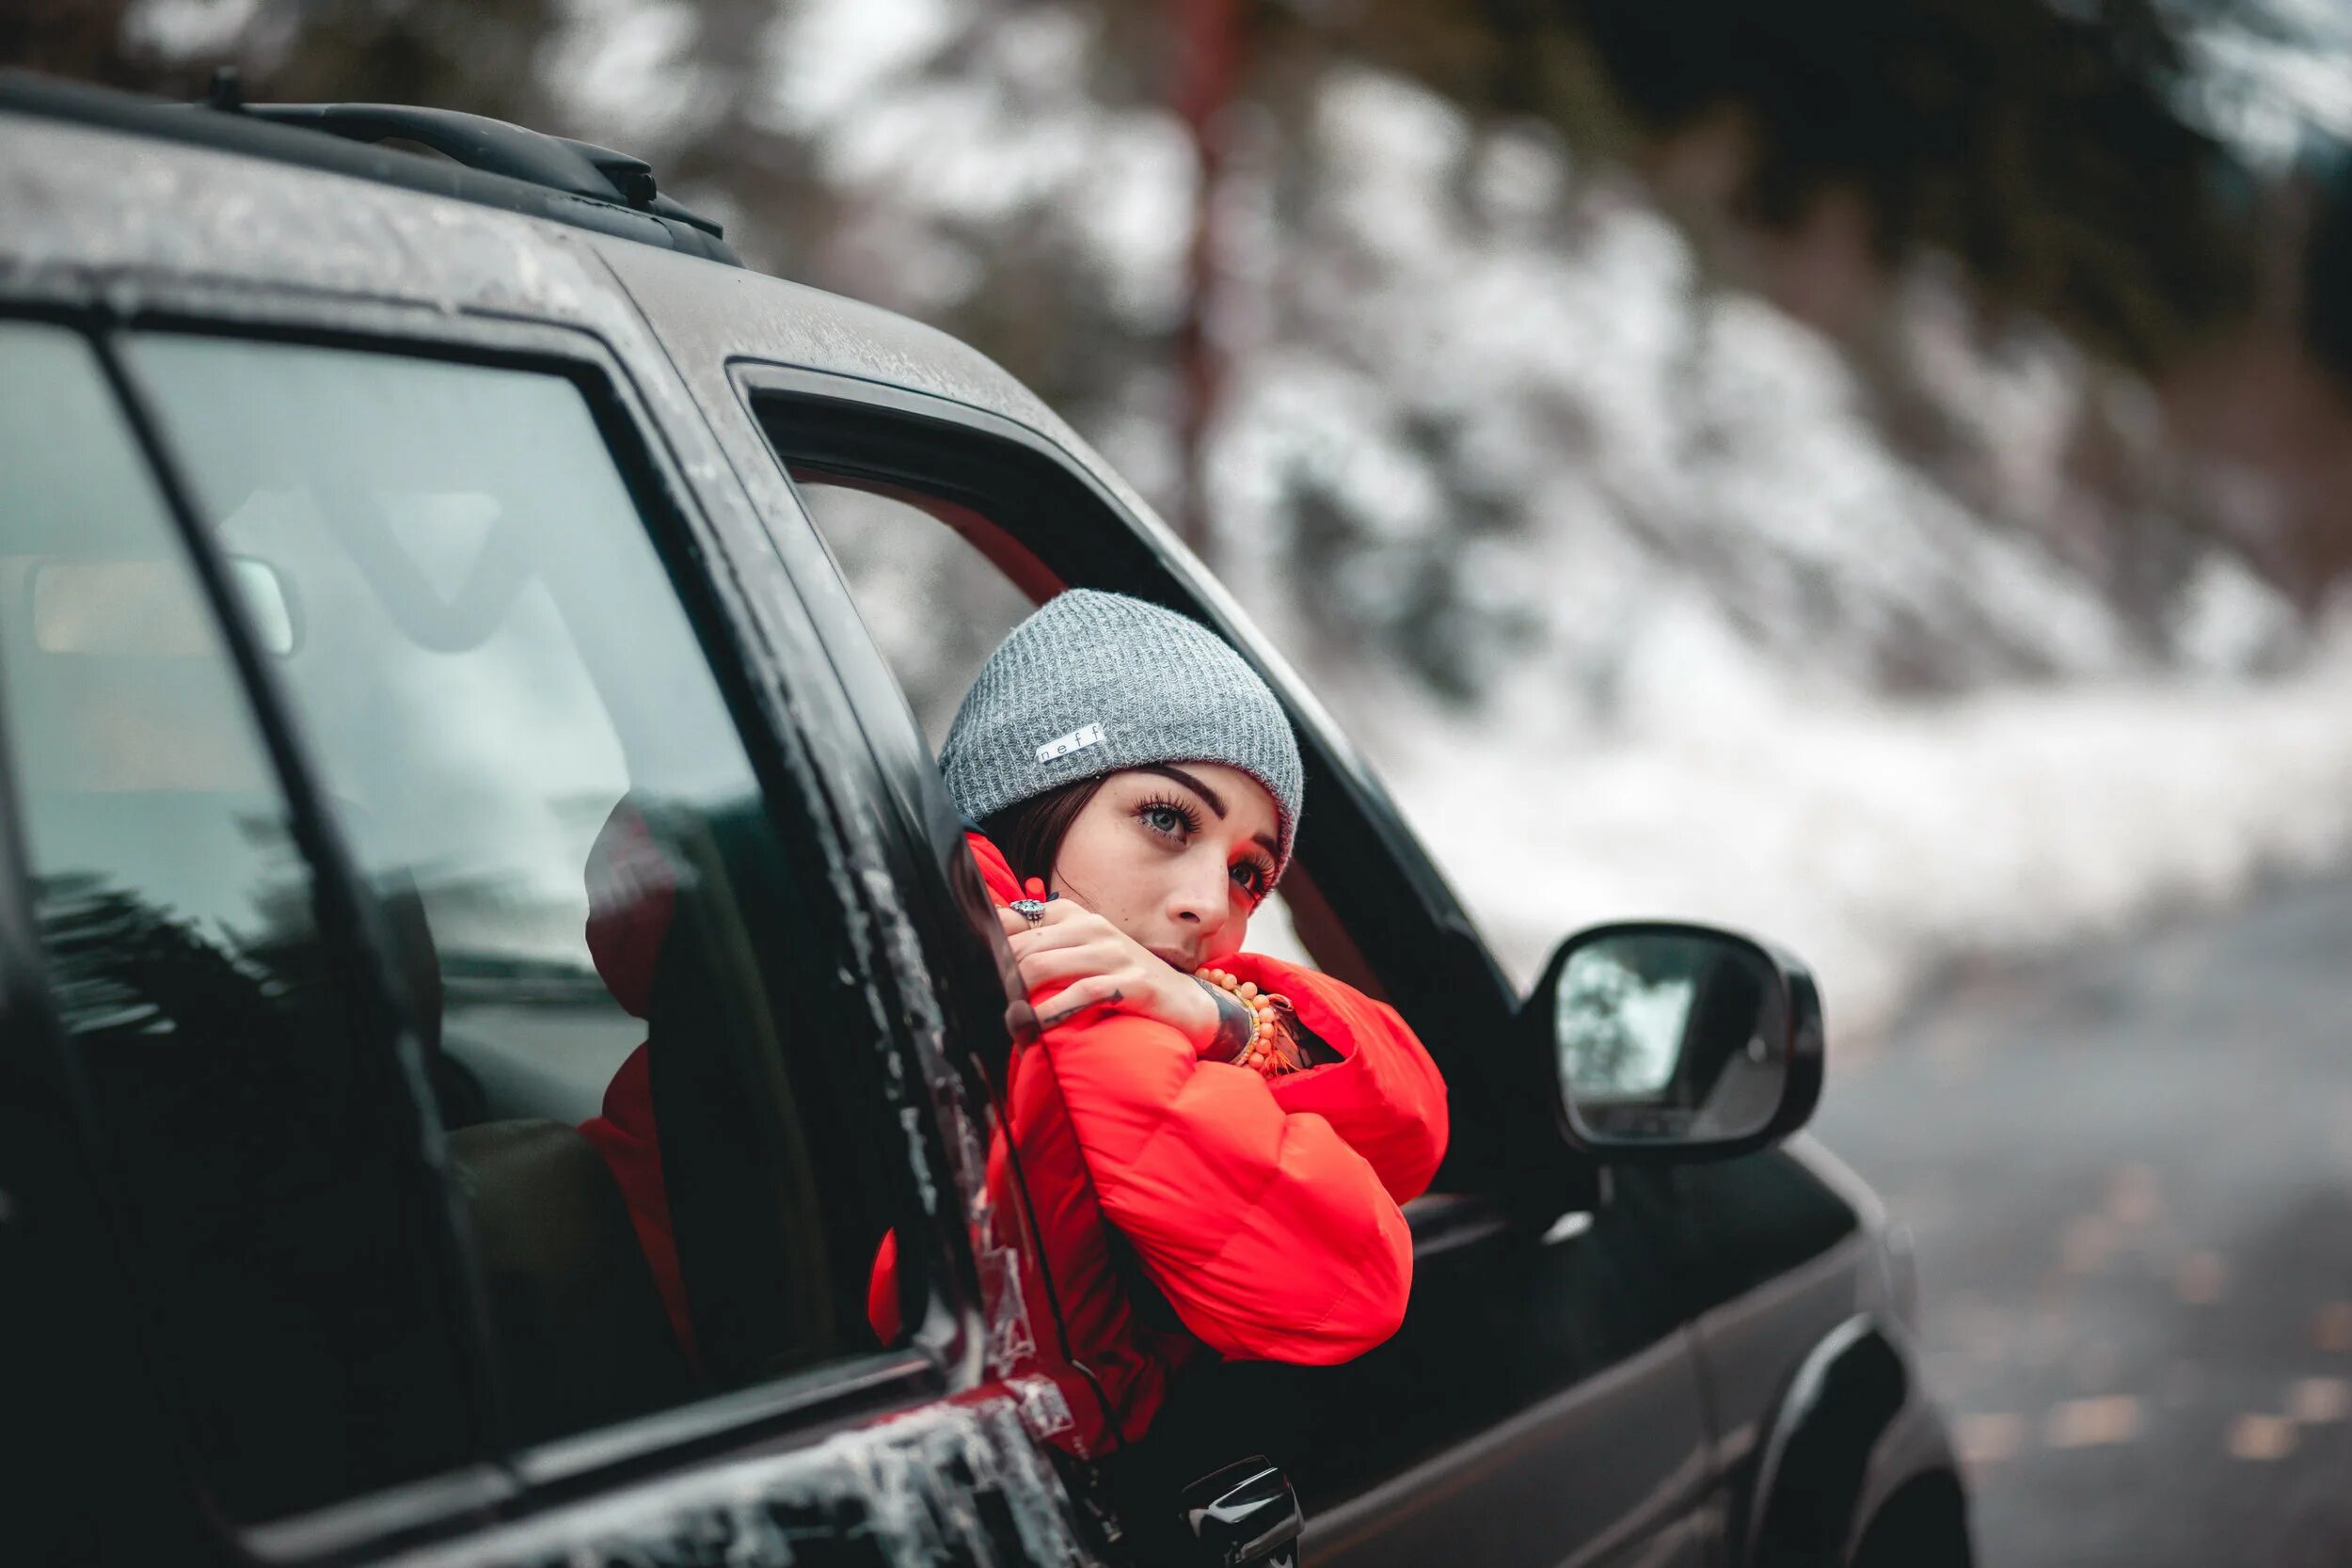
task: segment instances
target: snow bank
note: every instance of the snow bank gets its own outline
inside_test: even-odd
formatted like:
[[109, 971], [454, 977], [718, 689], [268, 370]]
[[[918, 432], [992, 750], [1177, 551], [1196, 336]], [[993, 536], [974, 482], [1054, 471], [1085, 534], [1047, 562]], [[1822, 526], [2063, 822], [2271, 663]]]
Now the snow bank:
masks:
[[1516, 977], [1529, 981], [1561, 935], [1597, 920], [1655, 915], [1709, 920], [1772, 937], [1815, 966], [1841, 1044], [1868, 1044], [1920, 980], [1959, 956], [2024, 952], [2107, 934], [2162, 912], [2241, 898], [2265, 875], [2339, 863], [2352, 852], [2352, 639], [2337, 638], [2308, 670], [2287, 680], [1985, 692], [1939, 705], [1758, 709], [1742, 722], [1535, 749], [1515, 745], [1509, 723], [1470, 726], [1433, 717], [1354, 726]]

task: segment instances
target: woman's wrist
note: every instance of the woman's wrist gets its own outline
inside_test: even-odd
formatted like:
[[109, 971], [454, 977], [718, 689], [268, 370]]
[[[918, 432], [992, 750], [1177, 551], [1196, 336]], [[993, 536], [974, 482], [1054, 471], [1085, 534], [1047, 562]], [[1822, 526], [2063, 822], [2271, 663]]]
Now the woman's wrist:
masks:
[[1247, 1005], [1218, 986], [1193, 975], [1193, 981], [1215, 1006], [1216, 1025], [1205, 1037], [1195, 1038], [1196, 1053], [1203, 1060], [1231, 1061], [1236, 1058], [1251, 1038], [1256, 1025], [1255, 1015]]

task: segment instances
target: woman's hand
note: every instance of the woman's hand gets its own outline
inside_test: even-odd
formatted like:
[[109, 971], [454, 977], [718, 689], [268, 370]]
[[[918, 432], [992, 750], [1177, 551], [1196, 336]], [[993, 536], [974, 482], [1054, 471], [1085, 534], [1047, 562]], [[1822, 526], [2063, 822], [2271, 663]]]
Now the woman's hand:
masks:
[[1098, 1005], [1157, 1020], [1178, 1030], [1197, 1050], [1216, 1037], [1220, 1022], [1216, 1003], [1206, 988], [1120, 931], [1110, 921], [1066, 897], [1046, 903], [1042, 919], [1034, 925], [1009, 909], [996, 911], [1024, 983], [1030, 993], [1058, 981], [1070, 984], [1039, 1006], [1037, 1022], [1041, 1028], [1052, 1026]]

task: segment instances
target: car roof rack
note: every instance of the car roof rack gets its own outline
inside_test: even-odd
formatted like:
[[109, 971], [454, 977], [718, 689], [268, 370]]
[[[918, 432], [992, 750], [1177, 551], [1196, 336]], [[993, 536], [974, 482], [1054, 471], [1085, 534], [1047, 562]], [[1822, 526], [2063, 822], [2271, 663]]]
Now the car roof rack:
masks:
[[[174, 103], [13, 71], [0, 71], [0, 111], [14, 110], [301, 165], [517, 212], [740, 266], [740, 259], [723, 240], [722, 226], [660, 193], [652, 166], [628, 154], [479, 116], [429, 107], [360, 103], [278, 104], [245, 103], [232, 71], [222, 71], [199, 104]], [[382, 144], [406, 141], [442, 155], [437, 159]]]

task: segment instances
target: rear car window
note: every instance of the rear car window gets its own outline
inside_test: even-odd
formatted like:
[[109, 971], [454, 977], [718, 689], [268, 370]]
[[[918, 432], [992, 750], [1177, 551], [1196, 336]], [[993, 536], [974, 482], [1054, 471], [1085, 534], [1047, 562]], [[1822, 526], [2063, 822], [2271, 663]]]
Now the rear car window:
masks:
[[219, 549], [276, 582], [254, 624], [289, 628], [271, 660], [418, 1001], [460, 1202], [483, 1264], [515, 1438], [536, 1443], [874, 1346], [864, 1313], [866, 1266], [885, 1226], [876, 1152], [890, 1148], [850, 1073], [875, 1044], [827, 1011], [842, 993], [840, 918], [824, 887], [796, 863], [647, 518], [581, 384], [551, 372], [302, 345], [153, 334], [129, 348]]
[[347, 956], [321, 937], [314, 872], [294, 841], [287, 798], [180, 537], [86, 341], [56, 327], [0, 322], [0, 690], [52, 999], [86, 1085], [133, 1275], [143, 1281], [154, 1373], [173, 1390], [214, 1498], [231, 1518], [260, 1522], [423, 1476], [464, 1459], [470, 1440], [440, 1246], [415, 1132], [379, 1035], [353, 1006]]
[[[872, 1019], [859, 1010], [844, 927], [796, 797], [764, 787], [723, 675], [651, 530], [671, 520], [595, 377], [380, 352], [171, 333], [117, 338], [127, 385], [147, 410], [223, 595], [216, 603], [87, 340], [55, 326], [0, 323], [0, 689], [55, 1005], [87, 1081], [162, 1379], [219, 1513], [256, 1526], [882, 1348], [866, 1323], [867, 1272], [906, 1175], [887, 1159], [906, 1134], [885, 1113]], [[306, 798], [357, 873], [362, 930], [349, 934], [294, 827]], [[299, 786], [277, 772], [258, 705], [217, 616], [233, 614], [303, 763]], [[380, 1006], [389, 996], [408, 1013], [405, 1049]]]

